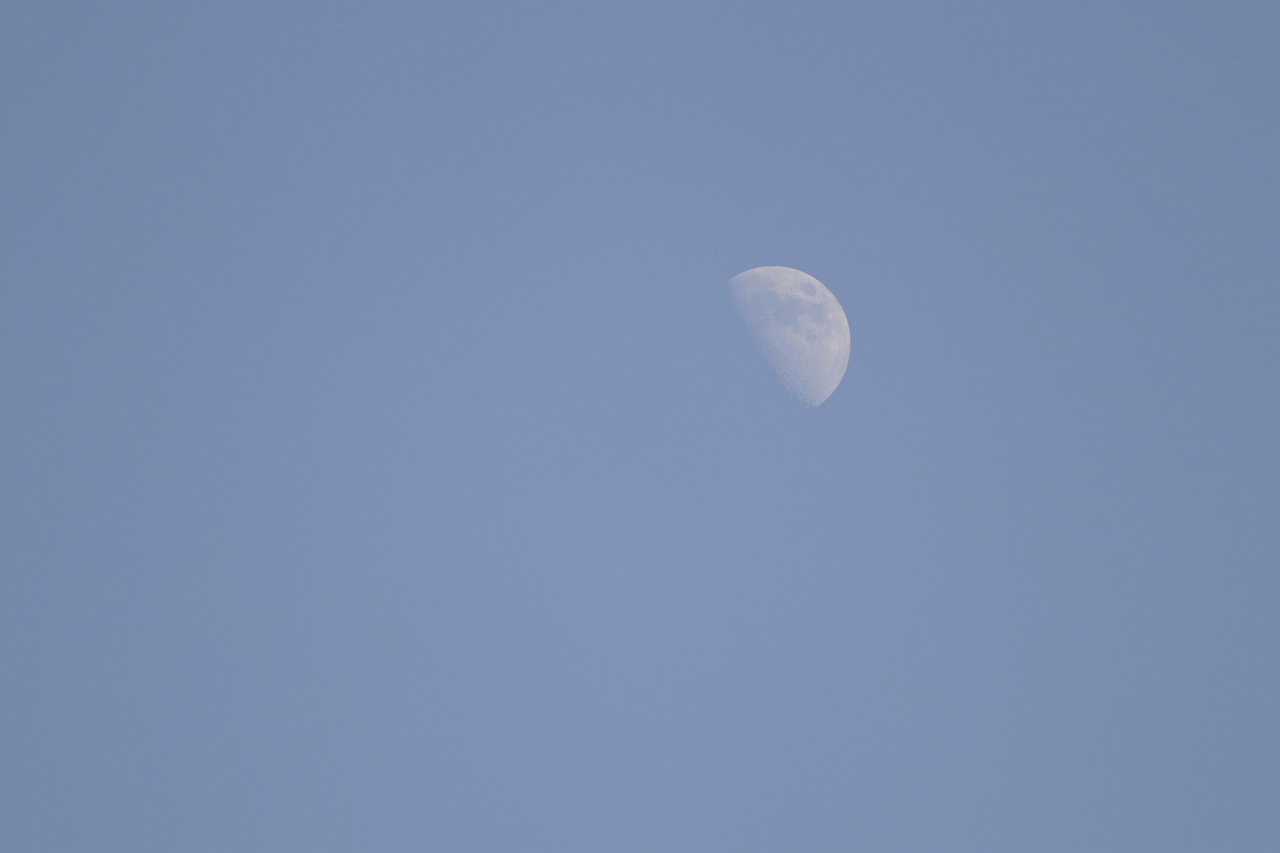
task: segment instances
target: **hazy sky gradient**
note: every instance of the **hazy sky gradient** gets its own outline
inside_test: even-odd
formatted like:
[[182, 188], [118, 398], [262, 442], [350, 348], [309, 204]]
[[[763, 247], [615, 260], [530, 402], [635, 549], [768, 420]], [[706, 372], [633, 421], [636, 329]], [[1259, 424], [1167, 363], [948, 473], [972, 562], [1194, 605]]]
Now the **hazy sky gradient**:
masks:
[[[575, 850], [1180, 851], [1280, 849], [1280, 402], [1280, 67], [1276, 3], [388, 4], [13, 3], [0, 10], [0, 764], [0, 849], [128, 851]], [[817, 410], [791, 401], [752, 350], [727, 295], [728, 278], [756, 265], [796, 266], [826, 283], [849, 314], [853, 354], [841, 387]]]

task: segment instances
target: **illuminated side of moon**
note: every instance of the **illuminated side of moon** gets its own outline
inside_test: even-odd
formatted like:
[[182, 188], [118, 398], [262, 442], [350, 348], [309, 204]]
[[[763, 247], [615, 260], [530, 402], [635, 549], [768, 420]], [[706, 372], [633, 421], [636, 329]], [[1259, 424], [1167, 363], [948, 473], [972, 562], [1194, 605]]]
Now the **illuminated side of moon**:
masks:
[[729, 279], [729, 288], [738, 312], [755, 344], [789, 394], [806, 406], [815, 407], [827, 400], [840, 383], [847, 368], [850, 350], [850, 332], [846, 316], [836, 297], [818, 280], [799, 270], [778, 266], [767, 266], [748, 270]]

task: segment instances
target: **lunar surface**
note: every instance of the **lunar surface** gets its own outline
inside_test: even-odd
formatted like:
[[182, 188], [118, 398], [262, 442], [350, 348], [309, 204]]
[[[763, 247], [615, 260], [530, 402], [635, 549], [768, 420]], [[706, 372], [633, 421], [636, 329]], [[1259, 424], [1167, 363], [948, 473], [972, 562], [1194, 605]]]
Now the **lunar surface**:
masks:
[[805, 406], [815, 407], [824, 402], [840, 384], [847, 367], [850, 349], [850, 331], [844, 311], [835, 296], [819, 281], [806, 273], [787, 267], [770, 266], [755, 268], [736, 275], [728, 283], [738, 311], [754, 342], [788, 393]]

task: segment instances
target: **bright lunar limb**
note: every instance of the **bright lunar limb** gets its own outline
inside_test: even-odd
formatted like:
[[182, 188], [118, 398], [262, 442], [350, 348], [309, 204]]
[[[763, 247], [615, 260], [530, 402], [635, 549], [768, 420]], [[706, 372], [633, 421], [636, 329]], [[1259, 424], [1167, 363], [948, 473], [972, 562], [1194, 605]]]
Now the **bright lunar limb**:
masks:
[[838, 386], [847, 368], [850, 350], [850, 332], [846, 316], [836, 297], [821, 282], [799, 270], [778, 266], [757, 267], [736, 275], [729, 282], [730, 291], [739, 313], [754, 342], [788, 392], [806, 406], [815, 407], [824, 402]]

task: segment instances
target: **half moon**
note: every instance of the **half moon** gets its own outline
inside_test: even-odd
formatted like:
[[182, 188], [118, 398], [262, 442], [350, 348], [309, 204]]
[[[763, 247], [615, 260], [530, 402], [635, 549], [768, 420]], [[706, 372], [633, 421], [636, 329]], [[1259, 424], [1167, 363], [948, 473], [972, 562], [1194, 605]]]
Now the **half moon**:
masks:
[[824, 402], [840, 383], [847, 368], [850, 350], [850, 333], [846, 315], [834, 294], [815, 278], [799, 270], [777, 265], [748, 270], [729, 279], [729, 288], [739, 314], [754, 342], [788, 393], [805, 406], [815, 407]]

